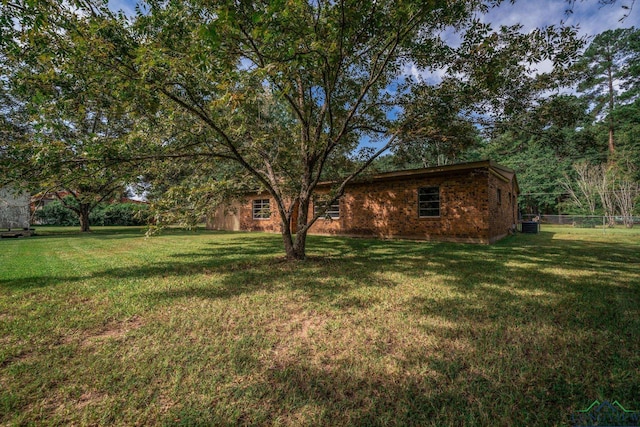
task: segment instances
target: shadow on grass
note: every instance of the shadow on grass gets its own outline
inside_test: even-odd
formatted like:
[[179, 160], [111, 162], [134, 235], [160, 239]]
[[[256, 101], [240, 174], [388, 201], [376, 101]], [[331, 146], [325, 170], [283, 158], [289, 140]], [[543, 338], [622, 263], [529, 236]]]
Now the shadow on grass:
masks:
[[[160, 291], [153, 295], [158, 298], [231, 296], [283, 286], [307, 294], [311, 301], [341, 309], [366, 310], [381, 302], [372, 297], [355, 294], [364, 287], [392, 288], [404, 284], [391, 278], [395, 273], [416, 282], [437, 276], [451, 292], [446, 296], [428, 296], [428, 292], [413, 297], [399, 310], [413, 319], [442, 319], [449, 327], [419, 326], [424, 332], [452, 342], [464, 341], [464, 351], [454, 346], [446, 358], [432, 358], [419, 348], [400, 354], [410, 370], [434, 371], [439, 379], [432, 384], [428, 379], [372, 372], [370, 376], [349, 375], [349, 368], [328, 372], [300, 361], [273, 370], [268, 389], [274, 392], [264, 399], [274, 399], [273, 412], [281, 403], [294, 401], [319, 410], [319, 424], [330, 424], [332, 420], [359, 425], [403, 424], [425, 425], [438, 416], [459, 423], [485, 425], [497, 417], [500, 424], [517, 422], [529, 425], [552, 425], [566, 420], [567, 414], [597, 398], [619, 399], [636, 408], [640, 391], [636, 362], [640, 340], [640, 288], [639, 245], [590, 241], [554, 240], [554, 232], [543, 232], [536, 236], [515, 236], [492, 246], [439, 243], [310, 237], [311, 258], [307, 262], [278, 264], [270, 254], [279, 249], [279, 241], [270, 239], [226, 243], [224, 247], [211, 243], [212, 253], [220, 260], [230, 260], [215, 265], [221, 274], [222, 293], [192, 289], [179, 293]], [[487, 404], [506, 400], [519, 402], [510, 414], [503, 403], [486, 419]], [[180, 256], [208, 260], [206, 251]], [[500, 365], [503, 373], [482, 373]], [[456, 416], [442, 417], [444, 409], [456, 412]], [[510, 384], [495, 377], [511, 377]], [[244, 259], [246, 270], [235, 260]]]
[[[570, 411], [585, 407], [596, 398], [618, 399], [631, 409], [639, 407], [640, 384], [638, 367], [640, 348], [640, 245], [554, 239], [554, 231], [533, 236], [514, 236], [491, 246], [441, 243], [338, 238], [309, 236], [309, 261], [284, 263], [280, 236], [242, 234], [208, 242], [205, 249], [177, 253], [168, 259], [127, 268], [110, 268], [80, 276], [23, 279], [0, 283], [0, 287], [20, 289], [95, 278], [118, 279], [184, 278], [189, 275], [203, 275], [208, 280], [145, 291], [138, 297], [163, 302], [187, 299], [229, 300], [242, 295], [279, 290], [301, 292], [311, 303], [304, 308], [322, 312], [365, 311], [390, 303], [364, 290], [394, 290], [412, 282], [418, 288], [435, 277], [448, 292], [431, 292], [426, 288], [406, 297], [400, 304], [380, 313], [408, 320], [393, 325], [410, 326], [435, 342], [394, 343], [394, 338], [407, 339], [403, 331], [388, 330], [380, 336], [354, 343], [354, 352], [340, 359], [328, 353], [326, 364], [312, 362], [312, 357], [283, 358], [264, 371], [251, 345], [251, 367], [246, 376], [233, 393], [238, 415], [215, 420], [210, 407], [197, 401], [180, 404], [171, 415], [187, 424], [295, 424], [299, 419], [310, 425], [561, 425]], [[384, 358], [391, 354], [397, 366], [368, 365], [362, 359]], [[365, 321], [380, 322], [365, 315]]]
[[246, 237], [210, 243], [207, 250], [175, 255], [172, 262], [147, 265], [125, 270], [115, 269], [98, 272], [98, 276], [125, 278], [175, 277], [193, 274], [212, 274], [216, 278], [205, 285], [157, 290], [148, 294], [150, 299], [201, 298], [230, 298], [243, 294], [284, 289], [302, 291], [318, 304], [328, 304], [340, 308], [365, 308], [377, 302], [374, 296], [365, 297], [352, 294], [360, 288], [391, 288], [403, 285], [389, 276], [394, 274], [418, 282], [437, 276], [454, 295], [445, 300], [435, 300], [424, 296], [414, 298], [408, 306], [417, 314], [443, 316], [454, 322], [464, 319], [476, 322], [493, 321], [482, 317], [488, 312], [525, 322], [536, 320], [541, 316], [550, 322], [580, 328], [607, 329], [611, 332], [637, 325], [640, 294], [638, 245], [563, 241], [553, 240], [553, 232], [545, 232], [535, 236], [517, 236], [491, 246], [420, 242], [310, 237], [309, 246], [312, 250], [309, 261], [284, 263], [278, 255], [281, 249], [280, 240], [274, 236]]
[[[381, 273], [398, 273], [411, 278], [421, 278], [431, 274], [443, 276], [449, 286], [457, 288], [461, 291], [471, 291], [488, 282], [498, 286], [517, 287], [524, 289], [567, 292], [567, 287], [575, 286], [577, 292], [586, 287], [591, 290], [588, 272], [598, 276], [595, 282], [601, 281], [602, 277], [609, 277], [608, 289], [615, 285], [616, 276], [638, 274], [639, 245], [612, 244], [596, 242], [553, 241], [554, 232], [543, 232], [535, 236], [519, 236], [506, 239], [492, 246], [391, 240], [357, 239], [310, 236], [308, 241], [309, 259], [303, 262], [283, 262], [282, 245], [279, 236], [259, 234], [254, 236], [245, 234], [208, 243], [207, 249], [170, 255], [172, 260], [145, 264], [133, 267], [107, 269], [79, 276], [30, 277], [0, 281], [0, 286], [18, 289], [22, 288], [51, 286], [64, 281], [71, 282], [91, 277], [148, 279], [155, 277], [163, 278], [193, 274], [216, 274], [221, 276], [220, 283], [231, 290], [223, 295], [233, 296], [253, 289], [287, 281], [295, 288], [320, 291], [323, 287], [330, 288], [326, 296], [332, 297], [335, 289], [350, 289], [361, 286], [396, 286], [393, 282], [381, 279]], [[72, 236], [79, 238], [139, 238], [140, 229], [125, 229], [112, 233]], [[566, 270], [581, 272], [574, 277], [566, 277]], [[561, 267], [562, 271], [555, 273], [554, 267]], [[337, 282], [349, 285], [334, 286]]]
[[[381, 373], [373, 373], [365, 375], [351, 371], [347, 366], [336, 369], [322, 369], [301, 361], [286, 364], [270, 370], [261, 388], [264, 393], [261, 399], [264, 405], [269, 405], [269, 419], [265, 420], [269, 424], [277, 419], [288, 420], [293, 425], [297, 416], [306, 415], [308, 424], [319, 425], [342, 425], [373, 426], [382, 425], [421, 426], [432, 425], [445, 408], [449, 409], [457, 418], [470, 420], [465, 396], [450, 390], [433, 390], [438, 381], [430, 381], [423, 378]], [[293, 409], [290, 405], [284, 413], [282, 402], [294, 402]], [[249, 419], [254, 418], [250, 411], [243, 415]]]
[[[0, 280], [0, 289], [21, 290], [53, 286], [92, 278], [117, 279], [144, 279], [180, 277], [195, 275], [211, 275], [213, 280], [154, 290], [144, 294], [152, 301], [195, 298], [204, 299], [228, 299], [240, 295], [286, 288], [303, 292], [314, 302], [344, 309], [364, 309], [379, 302], [374, 295], [365, 297], [353, 293], [362, 288], [395, 288], [403, 283], [390, 278], [395, 274], [418, 283], [436, 277], [454, 292], [447, 300], [436, 300], [424, 295], [416, 296], [407, 306], [414, 314], [444, 316], [455, 322], [464, 319], [482, 323], [488, 310], [522, 321], [542, 316], [550, 321], [580, 328], [608, 329], [613, 333], [638, 324], [628, 319], [637, 319], [640, 294], [639, 245], [553, 240], [554, 232], [543, 232], [538, 235], [512, 237], [490, 246], [442, 243], [340, 238], [309, 236], [310, 259], [304, 262], [282, 262], [280, 236], [268, 235], [225, 235], [224, 239], [209, 241], [206, 249], [172, 255], [169, 261], [140, 264], [134, 267], [108, 269], [80, 275], [63, 275]], [[114, 235], [120, 238], [135, 237], [137, 232], [127, 229]], [[578, 310], [571, 305], [581, 305], [585, 308]]]
[[39, 288], [52, 287], [66, 283], [74, 283], [85, 279], [89, 276], [57, 276], [35, 276], [7, 279], [0, 279], [0, 289], [6, 289], [14, 291], [21, 290], [37, 289]]

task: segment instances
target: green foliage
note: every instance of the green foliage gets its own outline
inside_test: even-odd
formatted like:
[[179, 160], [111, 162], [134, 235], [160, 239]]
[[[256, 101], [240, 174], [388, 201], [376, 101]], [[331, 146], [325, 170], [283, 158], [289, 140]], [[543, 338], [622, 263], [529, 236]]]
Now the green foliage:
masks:
[[458, 156], [466, 149], [476, 144], [479, 139], [480, 131], [469, 118], [461, 114], [465, 110], [471, 110], [468, 99], [461, 95], [460, 88], [454, 86], [453, 81], [449, 80], [437, 86], [422, 84], [415, 87], [407, 97], [403, 113], [406, 118], [406, 126], [401, 135], [402, 142], [395, 146], [393, 150], [395, 156], [394, 161], [399, 168], [415, 166], [420, 167], [427, 167], [456, 162]]
[[[167, 219], [180, 210], [194, 218], [205, 203], [225, 199], [211, 194], [216, 190], [225, 194], [251, 187], [266, 190], [274, 200], [274, 211], [281, 219], [285, 248], [289, 258], [304, 258], [307, 229], [324, 213], [307, 216], [310, 201], [319, 181], [337, 178], [331, 194], [339, 197], [348, 183], [386, 150], [403, 144], [428, 147], [428, 151], [451, 159], [463, 148], [476, 141], [476, 129], [469, 119], [479, 113], [512, 114], [519, 102], [548, 87], [548, 82], [556, 79], [555, 71], [538, 79], [524, 78], [534, 63], [547, 59], [558, 65], [570, 62], [581, 42], [572, 28], [548, 28], [523, 34], [519, 25], [494, 29], [477, 18], [503, 1], [348, 1], [189, 1], [181, 2], [149, 0], [138, 5], [136, 17], [128, 18], [110, 11], [106, 2], [28, 2], [22, 7], [6, 6], [3, 30], [11, 36], [3, 42], [9, 52], [26, 53], [27, 73], [33, 80], [22, 87], [39, 88], [32, 104], [48, 131], [57, 129], [55, 149], [36, 148], [40, 162], [66, 170], [70, 165], [82, 165], [86, 177], [93, 177], [102, 168], [117, 172], [113, 182], [122, 182], [128, 160], [136, 159], [152, 170], [139, 173], [160, 184], [164, 169], [153, 160], [185, 160], [183, 178], [162, 194]], [[444, 82], [433, 89], [405, 79], [404, 66], [412, 61], [421, 72], [449, 71]], [[114, 131], [81, 132], [88, 118], [98, 118], [99, 129], [114, 127]], [[299, 205], [295, 239], [290, 226], [295, 204]], [[380, 148], [371, 146], [354, 155], [358, 142], [366, 139]], [[63, 106], [58, 122], [43, 113]], [[230, 161], [242, 173], [226, 174]], [[444, 36], [449, 31], [462, 40], [461, 44]], [[21, 23], [23, 32], [8, 24], [14, 20]], [[74, 148], [66, 148], [71, 140], [66, 134], [73, 134]], [[50, 161], [57, 159], [75, 157], [73, 162]]]
[[[632, 103], [617, 107], [612, 114], [617, 125], [616, 134], [617, 148], [617, 152], [612, 161], [626, 161], [636, 165], [640, 165], [640, 99]], [[640, 183], [640, 169], [636, 170], [635, 180]]]
[[[585, 51], [576, 67], [583, 77], [577, 87], [594, 105], [593, 113], [597, 115], [606, 111], [607, 107], [614, 107], [608, 104], [613, 96], [621, 105], [630, 100], [635, 100], [640, 92], [640, 69], [638, 65], [640, 58], [640, 30], [633, 27], [606, 31], [596, 36]], [[620, 93], [610, 86], [613, 82], [622, 89]], [[610, 108], [607, 113], [611, 112]]]
[[522, 213], [534, 214], [545, 213], [558, 213], [556, 209], [564, 190], [561, 184], [567, 170], [571, 168], [572, 160], [558, 156], [554, 149], [532, 138], [524, 141], [517, 141], [511, 133], [505, 133], [500, 138], [496, 138], [490, 143], [481, 148], [482, 157], [493, 159], [506, 166], [516, 170], [521, 193], [518, 203]]
[[74, 226], [79, 225], [78, 215], [66, 207], [59, 201], [55, 200], [38, 209], [35, 213], [35, 219], [37, 223], [45, 225]]
[[63, 191], [74, 195], [75, 202], [67, 207], [77, 212], [83, 230], [89, 230], [88, 216], [96, 204], [121, 192], [132, 177], [132, 166], [125, 140], [133, 125], [130, 107], [119, 97], [130, 95], [117, 86], [117, 79], [100, 65], [99, 57], [88, 58], [87, 46], [97, 47], [87, 37], [93, 30], [106, 35], [108, 28], [91, 26], [87, 17], [81, 17], [76, 11], [90, 3], [83, 2], [64, 3], [43, 1], [39, 2], [3, 2], [0, 9], [2, 13], [0, 69], [3, 87], [17, 106], [6, 114], [25, 128], [21, 138], [5, 140], [8, 156], [0, 156], [0, 176], [35, 193], [41, 192]]
[[588, 122], [587, 105], [584, 101], [574, 96], [561, 95], [550, 97], [528, 111], [500, 124], [490, 139], [467, 155], [469, 157], [490, 158], [516, 170], [521, 191], [519, 203], [522, 212], [532, 214], [544, 213], [551, 214], [561, 213], [559, 204], [564, 198], [565, 190], [562, 183], [568, 173], [570, 174], [576, 158], [591, 159], [596, 162], [606, 155], [605, 150], [597, 141], [597, 133]]
[[149, 224], [149, 210], [148, 205], [135, 203], [111, 203], [109, 204], [103, 204], [93, 211], [90, 217], [91, 224], [98, 226], [140, 226]]
[[[593, 214], [588, 205], [602, 213], [606, 210], [599, 201], [595, 207], [585, 203], [580, 209], [573, 202], [565, 203], [568, 199], [565, 186], [560, 184], [568, 179], [575, 183], [578, 178], [572, 165], [579, 162], [599, 165], [605, 162], [638, 164], [640, 160], [640, 138], [638, 92], [638, 30], [633, 28], [605, 32], [595, 38], [573, 70], [578, 72], [575, 83], [580, 91], [581, 96], [555, 95], [539, 100], [531, 106], [524, 105], [520, 112], [499, 123], [485, 144], [473, 148], [462, 155], [464, 159], [493, 158], [516, 170], [523, 195], [519, 202], [524, 211], [530, 213], [554, 213], [569, 212], [585, 214]], [[612, 78], [621, 83], [619, 92], [614, 91]], [[635, 178], [636, 184], [640, 176], [634, 168]], [[624, 185], [634, 184], [625, 178]]]
[[[99, 204], [94, 208], [89, 216], [90, 223], [95, 226], [140, 226], [149, 224], [149, 209], [146, 204], [128, 203]], [[77, 213], [66, 207], [60, 201], [56, 200], [47, 204], [36, 211], [35, 217], [38, 223], [45, 225], [68, 226], [78, 226], [80, 223]], [[73, 203], [68, 200], [67, 203]]]
[[233, 202], [238, 196], [256, 189], [259, 185], [252, 176], [235, 163], [219, 161], [213, 164], [207, 162], [195, 163], [190, 159], [176, 159], [178, 160], [148, 162], [145, 167], [145, 174], [142, 178], [145, 184], [150, 187], [145, 196], [150, 203], [150, 214], [154, 220], [154, 230], [158, 230], [167, 225], [179, 225], [188, 229], [192, 229], [198, 226], [211, 211], [220, 205]]
[[618, 127], [615, 111], [616, 107], [637, 100], [640, 93], [640, 41], [640, 30], [633, 28], [609, 30], [596, 36], [584, 53], [576, 66], [576, 70], [581, 78], [577, 88], [591, 104], [591, 112], [595, 118], [603, 119], [607, 122], [609, 154], [614, 155], [616, 148], [615, 134]]

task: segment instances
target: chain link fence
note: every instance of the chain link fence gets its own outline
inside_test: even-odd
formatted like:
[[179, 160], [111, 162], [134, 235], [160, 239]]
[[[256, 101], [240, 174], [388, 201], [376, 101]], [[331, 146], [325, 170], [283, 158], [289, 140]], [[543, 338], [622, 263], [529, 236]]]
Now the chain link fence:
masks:
[[570, 226], [578, 228], [599, 228], [622, 227], [627, 227], [630, 225], [640, 226], [640, 216], [629, 217], [625, 218], [621, 216], [599, 216], [577, 215], [522, 215], [521, 221], [526, 222], [537, 222], [543, 225], [545, 224], [562, 225]]

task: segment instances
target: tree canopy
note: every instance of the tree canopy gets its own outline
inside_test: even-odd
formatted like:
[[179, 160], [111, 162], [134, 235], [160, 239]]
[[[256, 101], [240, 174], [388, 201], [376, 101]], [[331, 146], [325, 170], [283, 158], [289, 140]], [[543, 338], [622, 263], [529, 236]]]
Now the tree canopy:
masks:
[[585, 215], [606, 215], [612, 225], [614, 215], [622, 216], [627, 225], [633, 225], [632, 214], [636, 212], [640, 194], [637, 190], [638, 172], [635, 166], [640, 158], [638, 124], [640, 101], [638, 97], [638, 42], [640, 33], [634, 28], [607, 31], [594, 37], [570, 72], [573, 76], [564, 91], [575, 90], [575, 95], [552, 95], [501, 124], [496, 135], [473, 149], [515, 168], [518, 172], [524, 196], [520, 201], [524, 212], [531, 213], [577, 213]]
[[[63, 156], [73, 164], [92, 165], [146, 163], [140, 174], [161, 182], [164, 169], [158, 162], [191, 162], [184, 166], [199, 165], [197, 190], [242, 190], [248, 185], [268, 192], [274, 199], [288, 259], [304, 259], [307, 231], [324, 212], [309, 213], [309, 207], [318, 183], [326, 179], [334, 182], [329, 198], [338, 199], [348, 184], [386, 150], [418, 150], [424, 142], [444, 153], [467, 147], [477, 141], [477, 125], [492, 126], [497, 118], [517, 117], [537, 103], [543, 91], [559, 86], [568, 77], [564, 67], [575, 59], [582, 42], [571, 27], [549, 27], [524, 33], [519, 25], [494, 28], [480, 18], [492, 8], [501, 6], [501, 0], [359, 1], [172, 1], [150, 0], [139, 4], [135, 17], [112, 12], [105, 1], [76, 0], [71, 2], [41, 1], [2, 2], [2, 49], [12, 65], [27, 72], [16, 80], [19, 84], [37, 75], [38, 87], [46, 88], [25, 101], [34, 106], [41, 117], [47, 106], [69, 105], [60, 109], [60, 127], [79, 131], [82, 118], [96, 118], [103, 102], [126, 122], [99, 120], [119, 136], [112, 138], [89, 131], [82, 144], [98, 139], [100, 143], [72, 149]], [[93, 101], [73, 104], [73, 87], [65, 95], [60, 82], [80, 76]], [[411, 79], [403, 70], [410, 63], [422, 72], [436, 72], [444, 76], [440, 82], [429, 84]], [[550, 73], [534, 72], [536, 63], [547, 60], [556, 65]], [[291, 233], [294, 209], [298, 211], [295, 236]], [[354, 155], [364, 139], [373, 144]], [[36, 128], [32, 142], [47, 133]], [[48, 116], [48, 126], [56, 121]]]
[[[5, 7], [18, 9], [20, 13], [14, 16], [11, 29], [4, 27], [2, 32], [13, 36], [3, 38], [3, 54], [1, 58], [4, 90], [12, 96], [14, 108], [6, 110], [6, 117], [23, 124], [22, 138], [11, 138], [5, 141], [9, 150], [0, 160], [3, 179], [28, 189], [32, 194], [49, 193], [59, 195], [62, 202], [78, 216], [82, 231], [90, 231], [89, 213], [101, 202], [123, 192], [134, 171], [133, 163], [119, 163], [116, 158], [125, 156], [128, 151], [126, 138], [133, 126], [129, 105], [121, 100], [122, 93], [115, 91], [115, 78], [103, 70], [99, 62], [87, 59], [82, 34], [67, 28], [79, 28], [80, 17], [68, 21], [61, 17], [47, 18], [26, 13], [29, 3], [22, 6], [13, 4]], [[71, 195], [74, 203], [69, 203], [65, 195]], [[48, 10], [46, 3], [41, 12]]]
[[611, 154], [615, 154], [615, 117], [614, 110], [616, 106], [635, 101], [640, 93], [640, 30], [632, 27], [606, 31], [596, 36], [585, 51], [577, 65], [577, 70], [580, 74], [578, 89], [592, 104], [592, 114], [596, 117], [601, 116], [606, 117], [609, 132], [608, 147]]

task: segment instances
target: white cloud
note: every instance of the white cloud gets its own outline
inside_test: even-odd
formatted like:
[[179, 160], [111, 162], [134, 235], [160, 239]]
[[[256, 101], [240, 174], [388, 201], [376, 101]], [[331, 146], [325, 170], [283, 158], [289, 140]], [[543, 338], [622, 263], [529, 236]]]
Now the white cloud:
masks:
[[489, 14], [483, 17], [481, 21], [491, 23], [496, 27], [502, 25], [508, 25], [523, 24], [523, 31], [528, 32], [535, 28], [540, 28], [555, 24], [559, 24], [566, 16], [567, 3], [563, 0], [540, 0], [530, 1], [522, 0], [512, 4], [505, 2], [498, 7], [491, 10]]
[[640, 4], [636, 4], [628, 17], [622, 22], [619, 21], [624, 15], [625, 10], [621, 7], [629, 1], [624, 0], [616, 2], [614, 5], [603, 6], [596, 4], [591, 5], [587, 10], [586, 6], [584, 11], [578, 8], [587, 5], [580, 4], [576, 5], [575, 14], [575, 21], [580, 27], [581, 33], [590, 36], [594, 36], [604, 31], [612, 29], [635, 27], [640, 26]]
[[581, 35], [594, 36], [609, 29], [624, 28], [640, 25], [640, 4], [636, 4], [629, 17], [622, 22], [618, 21], [626, 14], [623, 5], [630, 5], [631, 0], [620, 0], [611, 5], [602, 6], [597, 0], [589, 0], [577, 1], [574, 5], [571, 13], [567, 13], [570, 4], [564, 0], [521, 0], [511, 4], [506, 2], [491, 11], [487, 16], [483, 17], [483, 22], [490, 22], [496, 26], [503, 25], [513, 25], [519, 23], [523, 25], [523, 31], [529, 31], [535, 28], [542, 28], [552, 25], [559, 25], [563, 22], [567, 25], [578, 26]]
[[408, 63], [404, 65], [402, 71], [402, 75], [407, 76], [413, 77], [416, 81], [421, 82], [425, 82], [429, 84], [437, 84], [441, 82], [446, 73], [445, 69], [426, 70], [422, 70], [417, 67], [414, 63]]

